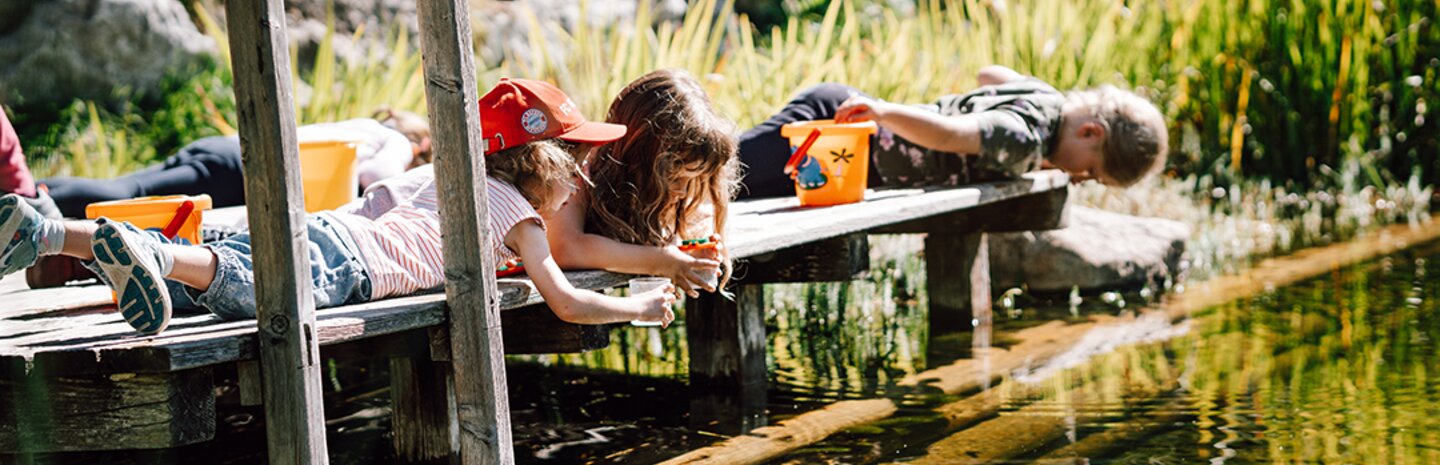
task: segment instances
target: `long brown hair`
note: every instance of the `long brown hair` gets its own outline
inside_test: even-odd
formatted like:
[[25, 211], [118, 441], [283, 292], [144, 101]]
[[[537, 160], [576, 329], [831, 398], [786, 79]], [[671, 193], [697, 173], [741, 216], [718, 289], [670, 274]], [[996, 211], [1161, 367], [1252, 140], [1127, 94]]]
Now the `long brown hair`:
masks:
[[[698, 82], [685, 71], [667, 69], [652, 72], [625, 86], [612, 104], [607, 115], [607, 122], [628, 126], [626, 136], [598, 149], [587, 167], [593, 186], [586, 217], [588, 231], [628, 243], [656, 246], [672, 245], [681, 240], [702, 237], [695, 224], [707, 204], [713, 207], [713, 230], [723, 235], [729, 202], [739, 187], [739, 163], [733, 123], [719, 114]], [[728, 278], [730, 259], [722, 256]]]

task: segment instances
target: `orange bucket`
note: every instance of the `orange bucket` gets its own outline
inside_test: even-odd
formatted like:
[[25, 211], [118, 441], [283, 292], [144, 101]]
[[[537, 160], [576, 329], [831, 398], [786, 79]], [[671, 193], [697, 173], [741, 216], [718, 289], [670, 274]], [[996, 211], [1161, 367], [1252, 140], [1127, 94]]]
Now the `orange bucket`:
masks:
[[[141, 229], [165, 232], [173, 232], [173, 238], [180, 244], [201, 244], [200, 230], [202, 211], [212, 209], [212, 199], [206, 194], [194, 196], [179, 195], [150, 197], [93, 203], [86, 206], [86, 217], [92, 219], [103, 217], [118, 221], [126, 221]], [[191, 202], [191, 207], [184, 207], [186, 201]]]
[[797, 166], [794, 176], [797, 196], [801, 206], [824, 206], [859, 202], [863, 200], [868, 178], [869, 136], [878, 132], [875, 122], [837, 124], [832, 120], [817, 120], [786, 124], [781, 129], [781, 135], [790, 139], [792, 151], [801, 146], [813, 130], [820, 129], [820, 135], [813, 142]]
[[299, 149], [302, 183], [306, 211], [311, 213], [339, 208], [358, 196], [358, 179], [355, 171], [356, 143], [349, 141], [319, 141], [301, 143]]

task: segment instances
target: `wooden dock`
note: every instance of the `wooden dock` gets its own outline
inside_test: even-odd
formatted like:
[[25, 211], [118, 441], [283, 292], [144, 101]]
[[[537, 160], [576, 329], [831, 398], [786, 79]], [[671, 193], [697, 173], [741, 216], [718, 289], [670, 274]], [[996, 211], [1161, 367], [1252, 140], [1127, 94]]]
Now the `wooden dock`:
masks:
[[[207, 314], [178, 316], [167, 331], [157, 336], [139, 336], [115, 313], [108, 288], [93, 286], [28, 290], [13, 277], [0, 282], [0, 391], [0, 454], [104, 450], [116, 448], [167, 448], [209, 440], [215, 432], [214, 386], [217, 371], [238, 373], [243, 403], [264, 404], [261, 333], [255, 321], [226, 322]], [[931, 190], [901, 189], [872, 191], [862, 203], [822, 208], [799, 208], [793, 198], [738, 202], [733, 207], [726, 244], [740, 260], [734, 301], [707, 294], [687, 302], [686, 327], [690, 350], [692, 385], [712, 387], [715, 413], [730, 420], [726, 428], [735, 433], [764, 425], [763, 409], [767, 375], [761, 286], [766, 283], [848, 280], [869, 268], [867, 234], [926, 233], [933, 324], [952, 328], [988, 319], [989, 293], [984, 232], [1055, 228], [1063, 222], [1067, 177], [1054, 171], [1033, 174], [1020, 181]], [[455, 395], [451, 317], [453, 311], [446, 294], [434, 293], [314, 311], [313, 339], [322, 352], [362, 353], [391, 359], [396, 454], [417, 461], [453, 455], [457, 414], [450, 398]], [[500, 315], [504, 353], [567, 353], [606, 347], [612, 327], [576, 325], [557, 320], [526, 279], [499, 279], [494, 287]], [[630, 276], [598, 271], [566, 273], [578, 287], [601, 290], [624, 285]], [[492, 427], [509, 429], [503, 418]]]

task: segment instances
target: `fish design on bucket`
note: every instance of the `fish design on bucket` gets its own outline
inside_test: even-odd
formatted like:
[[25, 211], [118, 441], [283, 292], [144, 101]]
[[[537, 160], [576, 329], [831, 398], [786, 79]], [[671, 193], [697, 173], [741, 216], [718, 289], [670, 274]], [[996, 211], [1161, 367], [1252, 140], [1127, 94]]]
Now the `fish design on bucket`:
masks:
[[807, 155], [801, 163], [798, 168], [796, 176], [796, 182], [798, 187], [805, 190], [814, 190], [825, 186], [828, 182], [828, 176], [824, 173], [822, 165], [816, 158]]

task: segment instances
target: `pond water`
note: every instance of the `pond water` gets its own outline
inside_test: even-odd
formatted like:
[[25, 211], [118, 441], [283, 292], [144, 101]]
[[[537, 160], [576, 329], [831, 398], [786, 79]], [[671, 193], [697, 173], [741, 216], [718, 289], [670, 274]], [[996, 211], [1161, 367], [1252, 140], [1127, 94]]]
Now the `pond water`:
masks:
[[[875, 271], [850, 283], [767, 286], [771, 382], [764, 396], [722, 400], [721, 407], [687, 387], [684, 331], [626, 327], [616, 333], [610, 348], [586, 354], [513, 358], [507, 366], [518, 463], [655, 463], [719, 441], [757, 418], [702, 414], [717, 409], [734, 414], [738, 405], [753, 404], [769, 424], [846, 399], [890, 398], [900, 407], [890, 418], [842, 432], [780, 457], [770, 463], [1102, 463], [1131, 464], [1230, 463], [1440, 463], [1440, 378], [1439, 315], [1435, 315], [1440, 283], [1440, 243], [1418, 247], [1203, 311], [1188, 320], [1142, 328], [1140, 337], [1018, 374], [986, 391], [1000, 400], [997, 415], [960, 425], [941, 412], [977, 393], [944, 395], [931, 388], [897, 386], [902, 377], [971, 356], [972, 333], [927, 335], [923, 260], [918, 239], [890, 238], [873, 242]], [[332, 459], [337, 464], [392, 463], [384, 363], [331, 365], [327, 373]], [[129, 456], [124, 462], [263, 463], [264, 435], [257, 409], [230, 405], [223, 395], [218, 441], [151, 456]], [[1089, 315], [1144, 311], [1144, 298], [1133, 293], [1052, 302], [1020, 295], [1011, 308], [996, 308], [993, 345], [1006, 346], [1015, 330], [1053, 321], [1079, 322]]]

